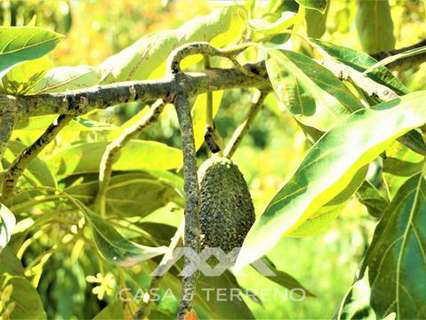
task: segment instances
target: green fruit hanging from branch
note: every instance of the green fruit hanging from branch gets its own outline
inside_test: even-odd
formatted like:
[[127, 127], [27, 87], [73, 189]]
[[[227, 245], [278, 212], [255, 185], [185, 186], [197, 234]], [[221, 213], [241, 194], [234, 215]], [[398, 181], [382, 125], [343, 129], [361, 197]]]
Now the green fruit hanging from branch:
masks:
[[199, 175], [201, 200], [200, 220], [202, 236], [202, 245], [214, 248], [219, 247], [226, 253], [230, 252], [235, 248], [240, 248], [248, 232], [255, 220], [255, 213], [251, 197], [246, 183], [242, 174], [238, 168], [230, 159], [214, 156], [202, 164], [198, 173]]

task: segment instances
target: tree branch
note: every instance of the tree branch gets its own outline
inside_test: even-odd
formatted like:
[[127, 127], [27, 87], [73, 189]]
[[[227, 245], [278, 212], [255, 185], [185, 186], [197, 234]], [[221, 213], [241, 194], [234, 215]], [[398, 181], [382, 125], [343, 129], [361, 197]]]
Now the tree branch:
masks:
[[9, 95], [7, 103], [4, 108], [4, 112], [0, 119], [0, 160], [2, 160], [4, 152], [10, 139], [13, 129], [17, 119], [17, 109], [18, 111], [16, 100], [14, 97], [10, 96]]
[[6, 171], [4, 177], [2, 193], [1, 199], [4, 201], [8, 199], [13, 192], [18, 179], [22, 174], [22, 173], [31, 161], [52, 141], [62, 128], [63, 128], [72, 120], [73, 116], [71, 115], [62, 115], [64, 114], [58, 116], [58, 117], [46, 130], [32, 145], [28, 147], [18, 156], [16, 158]]
[[[68, 91], [64, 93], [55, 93], [13, 97], [7, 96], [0, 96], [0, 117], [4, 114], [6, 105], [16, 99], [20, 117], [53, 114], [65, 114], [80, 115], [95, 109], [103, 109], [121, 103], [136, 101], [143, 103], [151, 103], [161, 98], [167, 101], [181, 86], [174, 77], [167, 76], [166, 78], [156, 81], [144, 81], [122, 82], [109, 85], [99, 86], [77, 90]], [[221, 69], [212, 68], [201, 73], [186, 73], [183, 75], [187, 96], [193, 96], [210, 91], [254, 87], [262, 89], [270, 87], [265, 68], [264, 61], [252, 64], [247, 64], [243, 66], [245, 73], [237, 68]]]
[[[200, 207], [199, 190], [197, 172], [196, 158], [193, 128], [191, 114], [191, 107], [185, 92], [180, 91], [176, 97], [175, 101], [175, 105], [181, 130], [183, 148], [184, 166], [183, 170], [184, 176], [184, 188], [186, 196], [185, 215], [185, 227], [184, 246], [190, 248], [196, 252], [200, 252], [200, 224], [199, 213]], [[196, 272], [191, 275], [183, 277], [182, 284], [182, 295], [177, 316], [178, 319], [184, 319], [187, 312], [191, 310], [193, 298], [195, 292], [198, 273]], [[190, 264], [191, 260], [185, 257], [185, 265]], [[183, 74], [179, 73], [175, 76], [178, 78]]]
[[255, 99], [250, 108], [248, 112], [246, 120], [237, 127], [232, 136], [225, 149], [224, 154], [225, 157], [230, 159], [240, 144], [244, 136], [247, 132], [256, 116], [260, 110], [267, 95], [268, 95], [269, 91], [261, 91]]
[[139, 120], [130, 127], [124, 130], [117, 139], [108, 144], [100, 162], [99, 179], [99, 184], [98, 193], [94, 204], [102, 216], [105, 214], [106, 206], [105, 194], [111, 179], [112, 169], [113, 164], [119, 155], [119, 151], [133, 138], [139, 134], [147, 127], [154, 122], [157, 121], [166, 104], [162, 99], [156, 101], [147, 113], [142, 116]]
[[[422, 53], [414, 56], [405, 57], [393, 62], [386, 65], [387, 68], [393, 70], [404, 70], [422, 63], [426, 61], [426, 53]], [[426, 46], [426, 39], [424, 39], [419, 42], [415, 44], [402, 48], [389, 51], [383, 51], [370, 55], [374, 58], [379, 61], [388, 57], [402, 53], [425, 46]]]

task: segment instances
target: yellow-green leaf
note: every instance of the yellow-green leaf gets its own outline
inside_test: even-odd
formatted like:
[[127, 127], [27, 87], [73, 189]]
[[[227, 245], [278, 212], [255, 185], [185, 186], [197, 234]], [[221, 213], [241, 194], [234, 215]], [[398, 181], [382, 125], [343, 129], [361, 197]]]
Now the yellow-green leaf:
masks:
[[410, 130], [423, 125], [426, 121], [426, 111], [424, 107], [424, 102], [426, 98], [426, 91], [419, 91], [391, 101], [377, 105], [373, 108], [359, 110], [327, 133], [313, 145], [295, 173], [271, 201], [262, 215], [249, 232], [237, 261], [237, 266], [240, 268], [262, 256], [274, 246], [283, 235], [288, 235], [298, 229], [315, 213], [348, 186], [356, 173], [364, 166], [372, 161], [396, 139]]

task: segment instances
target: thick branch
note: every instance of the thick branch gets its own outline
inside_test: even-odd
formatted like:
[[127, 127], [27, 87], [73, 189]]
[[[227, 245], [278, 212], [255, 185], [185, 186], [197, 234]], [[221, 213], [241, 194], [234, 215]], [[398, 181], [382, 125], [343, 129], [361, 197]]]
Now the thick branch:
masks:
[[31, 161], [52, 141], [62, 128], [63, 128], [72, 120], [73, 116], [71, 115], [60, 115], [33, 144], [24, 150], [13, 162], [7, 170], [4, 176], [3, 186], [2, 193], [2, 201], [6, 200], [13, 192], [18, 179], [22, 174], [22, 173]]
[[265, 91], [259, 93], [259, 95], [256, 99], [251, 105], [246, 120], [238, 126], [238, 128], [234, 132], [224, 151], [224, 157], [231, 158], [238, 147], [241, 143], [242, 139], [249, 129], [253, 121], [261, 108], [263, 104], [264, 100], [269, 92]]
[[[426, 53], [422, 53], [417, 55], [405, 57], [393, 62], [386, 65], [387, 68], [392, 70], [396, 69], [400, 70], [404, 70], [422, 63], [426, 61]], [[406, 52], [415, 49], [419, 48], [426, 45], [426, 39], [424, 39], [419, 42], [413, 45], [389, 51], [380, 52], [370, 55], [377, 60], [381, 60], [391, 56]]]
[[[200, 252], [200, 244], [199, 197], [199, 190], [197, 172], [196, 157], [191, 112], [191, 107], [185, 92], [180, 91], [176, 97], [175, 105], [181, 130], [183, 148], [184, 166], [183, 170], [184, 176], [184, 188], [186, 197], [185, 214], [185, 227], [184, 246], [190, 248], [196, 252]], [[177, 317], [179, 319], [184, 319], [187, 312], [191, 310], [193, 298], [195, 292], [198, 273], [196, 272], [189, 276], [185, 276], [182, 281], [182, 295]], [[185, 265], [189, 264], [192, 262], [187, 258], [185, 258]], [[183, 74], [180, 73], [175, 76], [178, 78]]]
[[17, 117], [17, 106], [16, 99], [10, 95], [7, 103], [4, 108], [4, 112], [0, 119], [0, 161], [3, 157], [3, 155], [6, 148], [9, 140], [11, 136]]
[[[54, 93], [29, 96], [18, 96], [14, 98], [9, 96], [0, 96], [0, 117], [4, 114], [6, 105], [16, 98], [16, 102], [21, 117], [51, 114], [69, 114], [76, 115], [83, 114], [95, 109], [103, 109], [121, 103], [136, 101], [143, 103], [151, 103], [161, 98], [167, 101], [181, 86], [174, 77], [167, 77], [157, 81], [144, 81], [124, 82], [70, 91], [63, 93]], [[271, 87], [267, 78], [264, 62], [243, 65], [246, 74], [236, 68], [226, 69], [217, 69], [213, 68], [200, 73], [185, 73], [183, 76], [187, 94], [193, 96], [210, 91], [254, 87], [262, 89]]]
[[95, 203], [101, 215], [105, 215], [105, 195], [111, 179], [112, 169], [113, 164], [119, 155], [119, 151], [133, 138], [134, 138], [139, 134], [147, 127], [158, 119], [165, 106], [165, 102], [162, 100], [157, 100], [157, 102], [151, 107], [149, 111], [145, 114], [133, 125], [122, 132], [118, 138], [113, 141], [107, 146], [100, 163], [99, 178], [99, 187], [97, 197]]

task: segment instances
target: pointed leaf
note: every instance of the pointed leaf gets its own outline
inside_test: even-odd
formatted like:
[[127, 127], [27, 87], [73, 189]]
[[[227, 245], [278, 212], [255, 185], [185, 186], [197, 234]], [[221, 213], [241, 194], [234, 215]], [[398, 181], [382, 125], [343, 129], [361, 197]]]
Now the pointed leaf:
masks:
[[40, 57], [52, 50], [63, 36], [57, 33], [37, 27], [0, 27], [0, 78], [4, 75], [7, 70], [14, 65], [22, 61], [35, 59]]
[[30, 88], [29, 93], [32, 94], [38, 94], [50, 92], [59, 92], [90, 87], [97, 84], [100, 80], [100, 76], [94, 67], [81, 65], [83, 66], [66, 67], [68, 66], [54, 68], [50, 70]]
[[[173, 186], [161, 179], [146, 173], [134, 172], [136, 173], [122, 174], [113, 176], [110, 182], [106, 195], [106, 212], [110, 215], [119, 215], [125, 217], [136, 216], [143, 217], [173, 201], [175, 202], [182, 203], [182, 199]], [[96, 180], [76, 185], [73, 185], [64, 191], [88, 205], [94, 201], [98, 191], [99, 184], [99, 180]], [[177, 180], [181, 177], [175, 177]]]
[[[348, 88], [327, 69], [320, 65], [310, 58], [301, 54], [285, 50], [269, 49], [266, 64], [268, 74], [278, 98], [285, 104], [288, 85], [288, 76], [290, 73], [292, 79], [296, 79], [297, 83], [293, 81], [289, 83], [299, 89], [293, 90], [296, 95], [293, 100], [303, 99], [299, 104], [301, 109], [307, 99], [311, 102], [303, 109], [298, 111], [303, 113], [295, 117], [306, 125], [325, 131], [347, 118], [350, 113], [363, 107], [360, 101], [350, 92]], [[306, 95], [311, 97], [309, 100]]]
[[101, 255], [110, 262], [125, 267], [130, 267], [142, 261], [150, 259], [156, 256], [164, 254], [168, 251], [168, 247], [153, 247], [143, 246], [132, 242], [123, 237], [119, 232], [106, 221], [81, 203], [80, 202], [80, 207], [84, 208], [83, 213], [92, 228], [94, 240]]
[[376, 228], [371, 246], [368, 251], [365, 265], [368, 269], [368, 273], [371, 289], [371, 304], [376, 313], [377, 317], [382, 318], [395, 311], [398, 319], [421, 319], [426, 317], [426, 309], [425, 305], [426, 297], [426, 274], [426, 181], [422, 173], [411, 178], [401, 187], [384, 214], [382, 219]]
[[358, 190], [356, 194], [358, 199], [367, 209], [369, 214], [376, 218], [380, 218], [383, 213], [389, 204], [389, 200], [386, 194], [376, 187], [369, 181], [365, 181]]
[[364, 51], [370, 54], [393, 49], [395, 44], [395, 38], [393, 32], [393, 23], [391, 15], [391, 12], [388, 0], [370, 0], [366, 1], [360, 0], [357, 3], [356, 26], [362, 47]]
[[426, 121], [426, 112], [423, 106], [426, 95], [426, 91], [421, 91], [384, 103], [370, 109], [361, 109], [327, 133], [312, 147], [292, 177], [271, 201], [263, 214], [251, 229], [246, 239], [236, 264], [240, 268], [262, 256], [276, 244], [282, 236], [291, 234], [324, 205], [345, 189], [359, 169], [372, 161], [382, 152], [397, 138], [410, 130], [423, 125]]
[[[363, 72], [377, 63], [377, 60], [365, 53], [346, 47], [340, 46], [324, 41], [316, 39], [310, 39], [310, 41], [322, 49], [322, 53], [326, 54], [351, 67], [359, 71]], [[378, 67], [366, 75], [373, 80], [389, 87], [394, 90], [399, 94], [405, 94], [409, 92], [407, 87], [385, 67]]]
[[[105, 84], [119, 81], [147, 79], [157, 68], [163, 65], [172, 50], [180, 46], [190, 42], [215, 40], [217, 45], [222, 46], [231, 42], [241, 34], [245, 20], [245, 12], [241, 7], [235, 6], [228, 6], [214, 11], [209, 15], [201, 17], [197, 17], [175, 30], [171, 30], [159, 32], [143, 37], [132, 45], [106, 60], [97, 67], [102, 76], [102, 83]], [[164, 76], [165, 69], [161, 72]], [[231, 34], [227, 33], [232, 30]]]
[[[142, 170], [168, 170], [181, 167], [182, 163], [182, 154], [180, 150], [155, 141], [135, 140], [131, 140], [121, 152], [119, 158], [113, 165], [113, 170], [123, 171]], [[61, 176], [65, 176], [74, 174], [99, 172], [99, 164], [108, 142], [95, 142], [93, 143], [81, 143], [59, 151], [48, 158], [47, 162], [52, 171]]]

